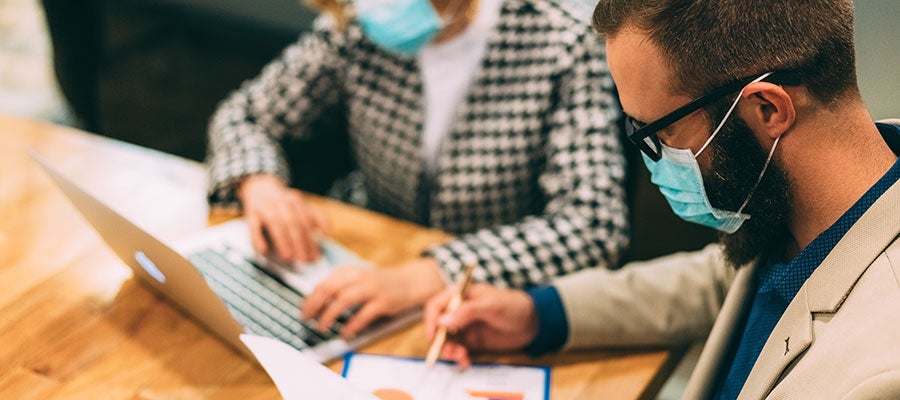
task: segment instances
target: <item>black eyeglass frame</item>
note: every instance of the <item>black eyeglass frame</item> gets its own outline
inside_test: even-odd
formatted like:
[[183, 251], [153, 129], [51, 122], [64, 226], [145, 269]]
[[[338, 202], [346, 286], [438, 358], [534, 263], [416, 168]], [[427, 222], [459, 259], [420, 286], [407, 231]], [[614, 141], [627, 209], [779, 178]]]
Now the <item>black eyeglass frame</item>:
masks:
[[[625, 125], [626, 135], [630, 141], [655, 162], [661, 160], [661, 144], [657, 132], [696, 111], [726, 96], [739, 90], [756, 79], [762, 74], [744, 78], [712, 90], [656, 120], [646, 124], [642, 123], [627, 115]], [[776, 71], [760, 81], [765, 82], [793, 86], [801, 84], [801, 77], [799, 73], [792, 71]], [[647, 141], [648, 137], [656, 147], [655, 151]]]

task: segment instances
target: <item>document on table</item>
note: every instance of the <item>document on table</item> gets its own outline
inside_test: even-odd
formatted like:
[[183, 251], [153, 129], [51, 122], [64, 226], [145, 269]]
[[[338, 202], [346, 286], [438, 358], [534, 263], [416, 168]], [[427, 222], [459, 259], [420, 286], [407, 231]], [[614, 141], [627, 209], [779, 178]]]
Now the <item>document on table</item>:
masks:
[[340, 376], [321, 364], [302, 354], [294, 348], [278, 340], [254, 335], [242, 334], [241, 339], [248, 347], [271, 378], [285, 400], [305, 399], [371, 400], [380, 400], [369, 392], [350, 384]]
[[549, 400], [550, 372], [549, 367], [515, 366], [488, 364], [476, 364], [465, 371], [460, 371], [454, 363], [438, 362], [430, 371], [422, 359], [363, 354], [348, 354], [345, 358], [343, 375], [352, 384], [376, 395], [383, 400], [470, 400], [474, 399], [513, 400]]
[[241, 338], [270, 376], [285, 399], [290, 400], [296, 399], [399, 400], [463, 399], [468, 400], [549, 400], [550, 369], [546, 367], [513, 366], [477, 364], [462, 373], [452, 364], [439, 361], [431, 371], [425, 367], [424, 360], [389, 356], [358, 354], [349, 354], [345, 359], [343, 378], [290, 346], [277, 340], [253, 335], [243, 334]]

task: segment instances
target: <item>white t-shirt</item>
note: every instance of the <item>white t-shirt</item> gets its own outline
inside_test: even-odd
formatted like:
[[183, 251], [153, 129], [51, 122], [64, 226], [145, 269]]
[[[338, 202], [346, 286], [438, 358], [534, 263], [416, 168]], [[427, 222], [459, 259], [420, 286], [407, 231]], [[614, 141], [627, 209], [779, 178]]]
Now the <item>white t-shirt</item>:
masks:
[[454, 122], [458, 106], [466, 94], [482, 61], [489, 40], [500, 14], [502, 0], [479, 0], [477, 15], [466, 29], [451, 40], [424, 48], [417, 56], [418, 63], [423, 79], [425, 117], [422, 147], [427, 175], [434, 177], [437, 167], [437, 160], [444, 137], [450, 132]]

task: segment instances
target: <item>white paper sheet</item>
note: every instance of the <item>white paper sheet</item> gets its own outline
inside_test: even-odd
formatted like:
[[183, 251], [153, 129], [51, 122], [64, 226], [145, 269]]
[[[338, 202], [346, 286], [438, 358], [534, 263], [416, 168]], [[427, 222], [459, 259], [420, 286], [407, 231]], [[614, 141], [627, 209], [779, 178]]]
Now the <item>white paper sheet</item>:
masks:
[[380, 400], [366, 391], [356, 387], [334, 372], [310, 358], [305, 356], [292, 347], [277, 340], [254, 335], [242, 334], [241, 339], [251, 351], [272, 379], [284, 399], [289, 400], [312, 399], [367, 400]]
[[464, 372], [460, 372], [454, 364], [439, 361], [432, 370], [425, 368], [424, 360], [388, 356], [361, 354], [349, 354], [345, 361], [344, 378], [288, 345], [274, 339], [242, 333], [241, 338], [273, 380], [285, 400], [314, 399], [361, 400], [489, 400], [549, 400], [550, 369], [546, 367], [513, 366], [499, 365], [476, 365]]
[[494, 365], [475, 365], [462, 373], [455, 364], [440, 362], [431, 370], [427, 369], [423, 360], [388, 356], [361, 354], [354, 354], [346, 356], [344, 374], [349, 382], [362, 389], [376, 394], [384, 400], [473, 400], [477, 399], [528, 400], [544, 400], [549, 398], [549, 387], [550, 369], [545, 367]]

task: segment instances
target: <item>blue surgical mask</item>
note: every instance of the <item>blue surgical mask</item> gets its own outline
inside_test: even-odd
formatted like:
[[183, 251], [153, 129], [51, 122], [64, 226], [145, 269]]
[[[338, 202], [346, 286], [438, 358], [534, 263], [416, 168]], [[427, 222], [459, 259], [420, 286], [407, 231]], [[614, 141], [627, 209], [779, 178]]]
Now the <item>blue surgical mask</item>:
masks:
[[[780, 137], [776, 139], [766, 161], [763, 169], [746, 199], [737, 211], [726, 211], [712, 207], [706, 192], [700, 168], [696, 158], [711, 142], [720, 131], [735, 108], [742, 95], [743, 89], [722, 120], [706, 142], [696, 154], [687, 149], [677, 149], [661, 144], [661, 159], [655, 162], [642, 152], [644, 162], [651, 174], [651, 181], [656, 184], [676, 215], [687, 221], [700, 224], [730, 234], [736, 232], [750, 216], [742, 213], [761, 180], [771, 160]], [[751, 83], [760, 81], [770, 74], [764, 74]]]
[[385, 50], [403, 56], [413, 56], [430, 43], [443, 27], [444, 23], [429, 0], [356, 0], [355, 5], [356, 16], [365, 35], [374, 43]]

